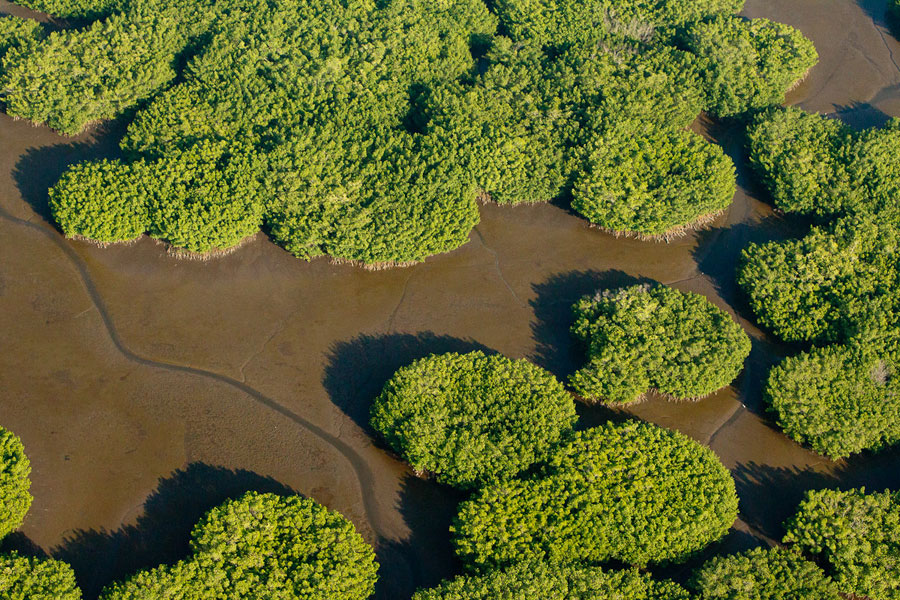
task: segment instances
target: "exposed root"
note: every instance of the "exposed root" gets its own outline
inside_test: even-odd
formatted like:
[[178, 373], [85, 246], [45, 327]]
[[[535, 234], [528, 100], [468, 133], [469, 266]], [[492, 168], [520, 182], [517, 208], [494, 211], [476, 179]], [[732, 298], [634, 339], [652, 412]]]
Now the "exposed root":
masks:
[[368, 263], [355, 259], [350, 259], [338, 257], [330, 257], [330, 262], [335, 265], [348, 265], [361, 268], [368, 271], [378, 271], [399, 268], [406, 268], [414, 266], [421, 263], [421, 261], [388, 261], [372, 263]]
[[706, 228], [712, 223], [725, 213], [727, 209], [723, 209], [715, 212], [705, 214], [700, 216], [693, 221], [687, 224], [674, 227], [661, 234], [649, 234], [635, 231], [619, 230], [610, 229], [590, 222], [590, 227], [611, 235], [617, 238], [627, 238], [636, 239], [642, 241], [669, 242], [673, 240], [684, 236], [691, 232], [701, 230]]
[[128, 240], [107, 242], [95, 240], [81, 235], [65, 235], [67, 239], [73, 240], [92, 245], [103, 249], [113, 246], [128, 246], [136, 244], [145, 237], [143, 234], [135, 238]]
[[246, 245], [251, 241], [255, 240], [260, 234], [259, 232], [244, 238], [233, 246], [224, 249], [216, 248], [210, 250], [206, 252], [196, 252], [174, 246], [170, 243], [162, 240], [157, 240], [157, 242], [165, 245], [167, 255], [178, 259], [193, 261], [204, 261], [213, 260], [227, 256], [233, 253]]

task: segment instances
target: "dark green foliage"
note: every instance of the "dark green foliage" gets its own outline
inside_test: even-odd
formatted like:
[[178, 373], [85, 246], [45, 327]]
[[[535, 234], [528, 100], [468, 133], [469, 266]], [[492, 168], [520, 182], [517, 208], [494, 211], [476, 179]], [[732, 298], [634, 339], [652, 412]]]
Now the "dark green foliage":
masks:
[[720, 147], [709, 143], [691, 131], [675, 129], [655, 129], [648, 135], [636, 135], [611, 129], [608, 133], [593, 140], [587, 155], [586, 166], [574, 183], [572, 208], [603, 229], [647, 235], [662, 235], [717, 214], [729, 206], [735, 193], [735, 168]]
[[864, 488], [846, 491], [830, 490], [809, 491], [797, 513], [787, 524], [786, 542], [794, 543], [800, 550], [815, 556], [829, 564], [839, 588], [844, 593], [877, 600], [895, 600], [900, 598], [900, 492], [866, 493]]
[[586, 345], [589, 363], [570, 378], [577, 393], [591, 400], [613, 403], [626, 403], [638, 400], [651, 388], [675, 398], [699, 398], [727, 385], [739, 374], [750, 351], [750, 339], [726, 312], [712, 305], [704, 296], [663, 286], [637, 285], [582, 298], [574, 307], [576, 319], [571, 332]]
[[729, 16], [721, 16], [716, 18], [691, 24], [684, 37], [685, 45], [705, 61], [704, 77], [708, 98], [708, 109], [717, 116], [728, 117], [750, 110], [783, 102], [786, 92], [804, 78], [806, 74], [818, 61], [818, 55], [812, 43], [797, 30], [789, 26], [764, 19], [747, 19]]
[[783, 211], [827, 216], [840, 212], [853, 192], [846, 163], [842, 160], [844, 146], [851, 140], [851, 131], [838, 120], [829, 119], [794, 108], [769, 110], [758, 115], [748, 128], [749, 152], [750, 159], [778, 208]]
[[113, 584], [100, 595], [103, 600], [145, 600], [161, 598], [209, 600], [230, 600], [234, 598], [277, 598], [281, 600], [363, 600], [371, 596], [376, 578], [377, 565], [373, 551], [345, 518], [307, 499], [249, 492], [238, 500], [230, 501], [208, 512], [193, 529], [191, 544], [194, 555], [176, 564], [138, 573], [125, 582]]
[[21, 524], [31, 505], [33, 499], [29, 492], [31, 483], [29, 477], [31, 470], [29, 461], [24, 451], [24, 447], [20, 439], [10, 432], [0, 427], [0, 539], [18, 528]]
[[398, 370], [373, 404], [371, 424], [417, 471], [434, 473], [439, 481], [465, 488], [496, 482], [516, 475], [536, 462], [546, 459], [552, 447], [570, 430], [577, 418], [572, 398], [554, 376], [526, 360], [514, 360], [498, 355], [487, 356], [480, 351], [466, 354], [453, 353], [426, 357]]
[[616, 560], [637, 565], [653, 562], [682, 560], [724, 535], [737, 516], [737, 502], [733, 480], [713, 452], [681, 434], [644, 423], [634, 421], [621, 424], [609, 424], [576, 434], [575, 439], [561, 447], [540, 477], [490, 486], [462, 505], [452, 530], [458, 555], [475, 567], [503, 565], [526, 559], [593, 563]]
[[743, 6], [743, 0], [612, 0], [497, 0], [495, 7], [504, 28], [515, 41], [536, 43], [540, 45], [589, 44], [611, 39], [624, 39], [648, 42], [657, 37], [666, 37], [672, 29], [711, 15], [736, 13]]
[[67, 563], [51, 559], [44, 559], [21, 557], [14, 553], [8, 555], [0, 555], [0, 597], [4, 600], [80, 600], [83, 596], [77, 585], [74, 572]]
[[635, 570], [604, 571], [597, 567], [588, 567], [552, 565], [536, 562], [527, 562], [518, 564], [504, 571], [492, 571], [484, 575], [468, 576], [464, 575], [443, 583], [435, 588], [417, 591], [412, 600], [597, 600], [601, 599], [628, 600], [689, 600], [690, 596], [681, 586], [669, 581], [657, 581]]
[[869, 344], [857, 342], [847, 346], [837, 345], [820, 348], [788, 358], [770, 372], [765, 397], [777, 415], [777, 422], [791, 438], [834, 460], [866, 449], [877, 449], [900, 441], [900, 378], [896, 377], [898, 362], [896, 353], [876, 352]]
[[700, 567], [693, 577], [692, 586], [700, 593], [701, 600], [840, 600], [837, 586], [819, 567], [796, 554], [780, 548], [758, 548], [738, 554], [713, 558]]

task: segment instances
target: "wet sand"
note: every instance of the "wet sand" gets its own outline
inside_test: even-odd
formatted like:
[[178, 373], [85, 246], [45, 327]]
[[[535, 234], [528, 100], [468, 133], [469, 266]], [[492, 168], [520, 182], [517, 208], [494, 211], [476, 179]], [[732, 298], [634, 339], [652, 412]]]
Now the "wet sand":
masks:
[[[732, 534], [712, 551], [735, 550], [780, 539], [782, 520], [791, 514], [805, 489], [830, 485], [900, 488], [900, 452], [888, 452], [835, 463], [802, 449], [775, 429], [760, 402], [767, 367], [797, 350], [774, 343], [754, 326], [734, 284], [734, 264], [746, 243], [800, 234], [803, 226], [774, 215], [743, 167], [740, 130], [702, 123], [697, 126], [722, 144], [739, 164], [740, 186], [733, 207], [709, 229], [664, 244], [616, 238], [589, 228], [584, 221], [557, 206], [481, 207], [482, 221], [465, 247], [410, 268], [372, 272], [323, 260], [300, 262], [261, 235], [232, 255], [204, 262], [178, 260], [151, 239], [105, 249], [64, 238], [47, 222], [46, 191], [68, 162], [115, 154], [121, 123], [71, 139], [0, 115], [0, 383], [0, 423], [22, 437], [33, 466], [34, 505], [21, 530], [6, 545], [62, 557], [74, 563], [88, 600], [104, 585], [135, 570], [184, 557], [190, 526], [207, 508], [249, 489], [297, 491], [344, 513], [378, 549], [382, 570], [378, 599], [407, 599], [414, 590], [457, 572], [446, 531], [460, 495], [419, 478], [370, 438], [366, 423], [369, 402], [396, 367], [431, 352], [483, 348], [533, 360], [564, 377], [582, 362], [568, 334], [571, 304], [584, 293], [646, 277], [702, 294], [734, 314], [754, 339], [754, 351], [736, 385], [697, 403], [672, 403], [654, 398], [629, 410], [637, 416], [682, 431], [713, 448], [735, 475], [741, 497], [741, 517]], [[749, 0], [744, 13], [793, 24], [814, 40], [822, 60], [788, 99], [806, 109], [836, 114], [855, 126], [883, 123], [889, 115], [900, 115], [900, 45], [884, 27], [884, 1], [816, 0]], [[617, 416], [602, 408], [580, 407], [583, 427]]]

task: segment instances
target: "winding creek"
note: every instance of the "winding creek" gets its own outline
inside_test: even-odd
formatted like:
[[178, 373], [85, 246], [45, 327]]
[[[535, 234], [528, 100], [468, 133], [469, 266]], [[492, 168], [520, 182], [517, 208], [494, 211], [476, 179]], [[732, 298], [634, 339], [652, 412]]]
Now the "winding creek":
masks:
[[[482, 220], [465, 247], [410, 268], [371, 272], [322, 260], [302, 263], [261, 236], [231, 255], [206, 262], [180, 261], [151, 239], [105, 249], [63, 238], [47, 220], [46, 191], [69, 162], [114, 154], [123, 125], [114, 122], [73, 139], [0, 115], [0, 424], [22, 437], [32, 462], [34, 504], [22, 529], [7, 545], [66, 558], [74, 565], [89, 600], [106, 584], [135, 570], [185, 556], [190, 525], [209, 507], [244, 490], [291, 488], [347, 515], [378, 549], [381, 572], [378, 599], [408, 598], [412, 591], [456, 572], [447, 530], [459, 496], [449, 489], [419, 479], [368, 436], [368, 403], [395, 368], [429, 352], [483, 348], [530, 359], [564, 377], [581, 363], [568, 334], [570, 306], [582, 293], [646, 277], [703, 294], [734, 314], [755, 340], [745, 371], [732, 388], [693, 404], [652, 399], [629, 410], [637, 416], [681, 431], [712, 447], [733, 472], [741, 499], [741, 517], [730, 536], [710, 551], [730, 551], [781, 538], [781, 521], [791, 514], [805, 489], [827, 486], [900, 487], [900, 450], [835, 463], [802, 449], [773, 427], [760, 401], [768, 366], [796, 349], [775, 344], [753, 325], [733, 282], [735, 262], [746, 243], [798, 234], [802, 226], [773, 214], [743, 165], [741, 130], [701, 122], [695, 126], [723, 145], [739, 166], [739, 190], [732, 208], [709, 229], [666, 243], [617, 239], [589, 228], [583, 220], [557, 206], [481, 207]], [[816, 43], [822, 60], [788, 99], [808, 110], [834, 114], [855, 126], [880, 125], [891, 115], [900, 116], [900, 44], [885, 27], [884, 0], [748, 0], [744, 15], [771, 18], [799, 28]], [[582, 426], [616, 416], [603, 409], [580, 407]], [[0, 0], [0, 11], [25, 16], [29, 12]]]

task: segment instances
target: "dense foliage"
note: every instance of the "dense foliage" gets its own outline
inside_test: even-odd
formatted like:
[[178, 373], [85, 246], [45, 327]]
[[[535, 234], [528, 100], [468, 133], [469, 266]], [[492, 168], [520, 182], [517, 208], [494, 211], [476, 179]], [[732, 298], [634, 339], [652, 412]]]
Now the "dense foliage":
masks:
[[[413, 262], [463, 245], [478, 220], [476, 199], [515, 203], [574, 198], [573, 208], [601, 227], [646, 236], [665, 236], [702, 222], [728, 206], [734, 191], [734, 169], [721, 149], [684, 129], [708, 103], [712, 70], [730, 57], [699, 44], [693, 53], [681, 34], [713, 15], [731, 15], [741, 8], [741, 0], [661, 1], [616, 0], [504, 0], [487, 6], [483, 1], [365, 0], [175, 0], [161, 4], [145, 0], [23, 0], [27, 5], [59, 15], [101, 19], [10, 49], [3, 61], [2, 87], [7, 113], [74, 134], [90, 123], [133, 112], [134, 118], [122, 142], [127, 161], [74, 166], [53, 189], [54, 216], [65, 234], [109, 242], [130, 240], [145, 232], [197, 253], [232, 248], [261, 225], [274, 240], [302, 259], [323, 255], [370, 264]], [[744, 29], [767, 64], [758, 70], [723, 66], [714, 82], [751, 107], [773, 101], [780, 79], [762, 91], [727, 78], [770, 77], [795, 69], [796, 57], [784, 49], [786, 39], [801, 47], [793, 33], [770, 37], [739, 20], [731, 28]], [[207, 172], [223, 158], [231, 165], [217, 175]], [[160, 173], [173, 185], [154, 191]]]
[[572, 427], [577, 417], [572, 398], [554, 376], [526, 360], [514, 360], [498, 355], [487, 356], [479, 351], [466, 354], [453, 353], [426, 357], [398, 370], [372, 405], [371, 424], [417, 471], [433, 473], [439, 481], [461, 487], [472, 487], [512, 477], [548, 456], [550, 450]]
[[0, 555], [0, 598], [7, 600], [80, 600], [83, 596], [77, 585], [74, 572], [68, 564], [58, 560], [23, 557], [13, 553], [8, 555]]
[[589, 363], [570, 377], [570, 382], [580, 395], [595, 401], [626, 403], [638, 400], [651, 388], [675, 398], [695, 398], [707, 395], [731, 383], [741, 370], [750, 350], [750, 340], [739, 325], [726, 313], [713, 305], [702, 295], [681, 291], [662, 285], [635, 285], [582, 298], [574, 307], [576, 319], [571, 331], [587, 348]]
[[900, 190], [900, 121], [894, 119], [883, 128], [854, 133], [839, 123], [794, 109], [765, 111], [748, 131], [751, 159], [781, 210], [810, 215], [819, 222], [804, 238], [750, 245], [744, 252], [738, 278], [760, 323], [784, 340], [836, 345], [812, 350], [788, 360], [771, 372], [766, 393], [781, 425], [790, 436], [835, 459], [866, 449], [877, 449], [900, 440], [894, 373], [900, 357], [897, 332], [900, 321], [900, 262], [897, 227], [900, 216], [895, 200]]
[[689, 600], [690, 596], [681, 586], [669, 581], [657, 581], [635, 570], [605, 571], [597, 567], [587, 567], [556, 565], [552, 566], [537, 562], [523, 562], [515, 565], [504, 571], [493, 571], [483, 575], [463, 576], [444, 582], [436, 588], [417, 591], [412, 600], [589, 600], [604, 599], [627, 600]]
[[20, 439], [12, 433], [0, 427], [0, 540], [20, 526], [32, 503], [32, 497], [29, 492], [31, 483], [29, 477], [31, 470], [29, 461], [24, 451], [24, 447]]
[[713, 452], [683, 435], [649, 424], [633, 421], [620, 424], [609, 424], [579, 433], [550, 459], [544, 472], [531, 478], [486, 487], [472, 499], [462, 503], [453, 528], [456, 551], [463, 560], [477, 567], [503, 565], [526, 559], [592, 563], [614, 560], [641, 566], [650, 562], [682, 560], [724, 535], [737, 516], [737, 499], [733, 480]]
[[773, 369], [769, 376], [766, 391], [767, 400], [777, 414], [778, 423], [790, 437], [835, 460], [866, 449], [877, 449], [900, 441], [900, 378], [895, 376], [898, 363], [896, 353], [879, 352], [858, 341], [852, 344], [822, 347], [787, 359]]
[[693, 576], [692, 585], [699, 592], [701, 600], [841, 600], [835, 583], [819, 567], [796, 554], [780, 548], [763, 549], [757, 548], [738, 554], [713, 558], [700, 567]]
[[585, 167], [576, 180], [572, 192], [572, 208], [598, 226], [612, 231], [650, 235], [664, 235], [683, 226], [718, 214], [730, 205], [735, 192], [735, 170], [733, 164], [720, 147], [708, 143], [692, 131], [673, 129], [656, 129], [646, 136], [632, 136], [613, 129], [605, 136], [600, 136], [593, 140], [587, 155]]
[[39, 22], [6, 15], [0, 16], [0, 58], [11, 48], [36, 42], [42, 39], [45, 34], [45, 30]]
[[239, 499], [227, 502], [206, 514], [194, 528], [191, 543], [194, 555], [175, 564], [137, 573], [125, 582], [113, 584], [100, 596], [105, 600], [134, 600], [152, 598], [227, 600], [234, 598], [266, 598], [316, 600], [365, 600], [373, 592], [377, 568], [374, 552], [346, 519], [308, 499], [250, 492]]
[[789, 26], [764, 19], [748, 20], [731, 16], [722, 16], [692, 24], [685, 35], [686, 46], [703, 59], [704, 84], [708, 95], [708, 106], [711, 112], [719, 116], [726, 117], [783, 102], [786, 92], [800, 82], [818, 61], [818, 55], [812, 43], [797, 30]]
[[876, 600], [895, 600], [900, 598], [900, 510], [900, 492], [865, 493], [864, 488], [846, 491], [830, 490], [809, 491], [800, 506], [796, 515], [788, 522], [785, 542], [792, 542], [801, 550], [819, 558], [830, 565], [836, 581], [842, 592]]

